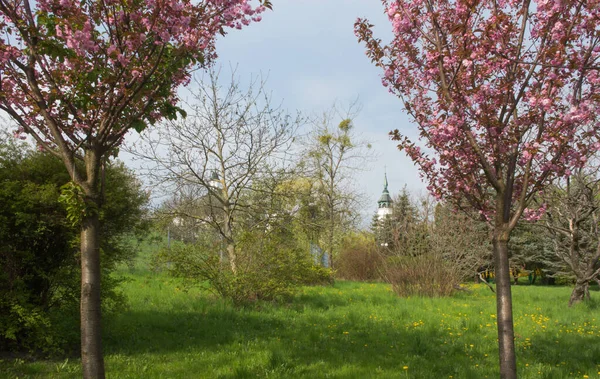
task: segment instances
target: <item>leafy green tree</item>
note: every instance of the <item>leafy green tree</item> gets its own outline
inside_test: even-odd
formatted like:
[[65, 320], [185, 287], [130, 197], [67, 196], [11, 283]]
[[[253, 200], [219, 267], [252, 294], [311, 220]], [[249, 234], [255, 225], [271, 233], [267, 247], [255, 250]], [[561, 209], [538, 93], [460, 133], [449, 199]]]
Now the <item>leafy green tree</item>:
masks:
[[539, 221], [532, 221], [522, 223], [517, 225], [509, 243], [509, 247], [511, 252], [510, 260], [511, 266], [515, 270], [527, 274], [529, 283], [535, 285], [539, 278], [542, 284], [552, 284], [555, 280], [556, 266], [559, 260], [554, 251], [552, 244], [552, 237], [544, 227], [543, 222]]
[[[32, 151], [26, 144], [16, 142], [4, 135], [4, 142], [0, 146], [0, 350], [20, 350], [27, 349], [52, 353], [77, 343], [77, 306], [79, 299], [80, 255], [78, 250], [79, 234], [76, 226], [65, 220], [67, 211], [59, 201], [62, 186], [69, 182], [70, 178], [61, 161], [49, 153]], [[106, 284], [102, 287], [104, 308], [123, 302], [116, 291], [117, 281], [108, 275], [118, 263], [131, 257], [133, 253], [130, 235], [142, 232], [145, 227], [144, 215], [148, 198], [131, 172], [119, 163], [107, 165], [103, 181], [106, 191], [107, 205], [101, 209], [99, 216], [102, 227], [101, 253], [103, 258], [102, 274]]]
[[422, 220], [419, 208], [419, 204], [410, 195], [406, 187], [395, 197], [392, 203], [392, 213], [383, 217], [374, 216], [371, 228], [374, 233], [376, 242], [382, 252], [389, 255], [390, 253], [397, 254], [414, 255], [423, 250], [423, 246], [418, 246], [417, 241], [420, 236], [423, 243], [427, 238], [427, 220]]
[[323, 225], [325, 225], [326, 219], [325, 206], [320, 189], [320, 182], [315, 178], [308, 176], [298, 176], [293, 179], [282, 183], [278, 191], [285, 194], [288, 206], [292, 206], [293, 222], [296, 237], [303, 242], [308, 250], [314, 249], [315, 244], [319, 244], [319, 239], [322, 234]]
[[[392, 241], [392, 245], [398, 247], [403, 247], [406, 254], [415, 255], [420, 249], [416, 248], [417, 242], [426, 240], [427, 231], [426, 225], [428, 221], [427, 211], [421, 215], [419, 213], [419, 206], [414, 199], [411, 198], [406, 186], [396, 198], [392, 204], [393, 213], [390, 220], [392, 229], [391, 235]], [[409, 236], [413, 239], [409, 250], [408, 242]], [[423, 220], [421, 216], [426, 217]], [[407, 251], [412, 249], [412, 252]]]
[[374, 237], [374, 242], [376, 246], [384, 248], [391, 245], [392, 226], [391, 217], [388, 215], [382, 218], [376, 211], [373, 215], [370, 227], [372, 233]]

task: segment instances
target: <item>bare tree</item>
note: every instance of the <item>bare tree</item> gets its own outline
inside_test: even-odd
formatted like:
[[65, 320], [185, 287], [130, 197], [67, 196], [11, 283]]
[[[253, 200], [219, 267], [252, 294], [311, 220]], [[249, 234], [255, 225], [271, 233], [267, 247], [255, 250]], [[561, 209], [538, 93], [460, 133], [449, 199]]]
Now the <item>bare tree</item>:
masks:
[[[307, 139], [303, 163], [306, 175], [314, 180], [316, 184], [317, 196], [316, 202], [320, 203], [322, 211], [322, 232], [319, 236], [325, 250], [329, 254], [332, 268], [342, 234], [355, 224], [360, 214], [356, 210], [360, 202], [360, 195], [355, 192], [352, 186], [353, 175], [362, 169], [372, 156], [369, 143], [362, 141], [353, 128], [353, 120], [359, 111], [355, 102], [343, 114], [335, 106], [312, 121], [312, 129]], [[335, 127], [336, 119], [341, 121]]]
[[291, 116], [279, 107], [273, 107], [269, 94], [264, 89], [265, 80], [252, 80], [244, 90], [233, 69], [229, 84], [221, 85], [220, 70], [211, 69], [205, 77], [196, 78], [195, 90], [191, 90], [187, 106], [188, 115], [184, 120], [169, 122], [154, 134], [145, 134], [134, 148], [135, 154], [146, 162], [145, 171], [153, 184], [159, 185], [171, 195], [186, 201], [173, 201], [168, 212], [171, 216], [196, 220], [199, 224], [210, 227], [220, 235], [226, 247], [228, 260], [232, 271], [237, 272], [236, 227], [249, 214], [260, 214], [264, 216], [251, 218], [264, 223], [273, 215], [266, 206], [279, 178], [285, 176], [290, 162], [289, 151], [301, 118], [297, 116]]
[[395, 291], [402, 296], [418, 294], [428, 296], [446, 296], [458, 289], [464, 289], [459, 285], [475, 275], [480, 267], [491, 261], [491, 246], [489, 242], [489, 234], [486, 224], [463, 212], [457, 211], [450, 205], [437, 202], [430, 196], [413, 197], [404, 189], [394, 204], [394, 213], [391, 218], [389, 246], [381, 249], [388, 258], [384, 273], [385, 278], [392, 284]]
[[543, 221], [553, 241], [555, 253], [559, 260], [559, 264], [554, 267], [556, 275], [569, 277], [574, 279], [575, 285], [569, 301], [569, 306], [590, 298], [589, 287], [589, 281], [596, 281], [600, 286], [600, 180], [595, 172], [591, 173], [579, 169], [573, 176], [558, 184], [545, 193], [545, 199], [550, 205], [550, 209], [546, 212]]
[[488, 265], [492, 262], [492, 247], [489, 240], [489, 232], [487, 224], [472, 215], [457, 211], [446, 205], [438, 203], [433, 203], [435, 208], [435, 217], [432, 228], [430, 245], [435, 256], [441, 257], [444, 261], [448, 262], [452, 272], [452, 277], [457, 279], [459, 283], [478, 275], [481, 267]]

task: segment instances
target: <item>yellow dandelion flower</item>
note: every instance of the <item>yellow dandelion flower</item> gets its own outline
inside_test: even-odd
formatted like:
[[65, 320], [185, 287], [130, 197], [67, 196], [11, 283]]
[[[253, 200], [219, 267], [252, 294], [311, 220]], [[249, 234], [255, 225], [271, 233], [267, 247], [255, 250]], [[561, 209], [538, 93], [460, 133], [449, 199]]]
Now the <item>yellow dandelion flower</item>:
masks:
[[409, 367], [407, 366], [403, 366], [403, 368], [404, 370], [408, 370]]

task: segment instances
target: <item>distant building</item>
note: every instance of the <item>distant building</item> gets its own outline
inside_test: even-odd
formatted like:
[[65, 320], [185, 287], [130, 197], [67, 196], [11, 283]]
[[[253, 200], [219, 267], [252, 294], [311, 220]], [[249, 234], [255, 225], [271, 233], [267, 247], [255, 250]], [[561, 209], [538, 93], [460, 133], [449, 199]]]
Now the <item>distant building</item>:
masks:
[[216, 170], [213, 170], [210, 177], [209, 182], [209, 187], [211, 187], [213, 189], [221, 189], [222, 185], [220, 178]]
[[378, 201], [378, 205], [377, 216], [378, 220], [384, 220], [387, 216], [391, 216], [393, 212], [392, 207], [393, 202], [388, 190], [388, 185], [387, 174], [384, 174], [384, 188], [381, 196]]

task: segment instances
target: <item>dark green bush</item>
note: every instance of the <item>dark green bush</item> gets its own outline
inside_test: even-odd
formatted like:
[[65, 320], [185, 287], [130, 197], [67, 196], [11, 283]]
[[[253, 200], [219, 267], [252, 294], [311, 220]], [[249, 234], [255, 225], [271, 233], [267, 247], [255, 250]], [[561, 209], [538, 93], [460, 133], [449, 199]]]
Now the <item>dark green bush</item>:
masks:
[[[79, 231], [65, 221], [66, 212], [58, 200], [61, 186], [70, 180], [62, 162], [50, 154], [32, 151], [25, 145], [20, 145], [7, 140], [0, 145], [0, 351], [24, 351], [48, 353], [77, 350], [79, 341], [79, 328], [78, 307], [80, 291]], [[124, 298], [117, 291], [118, 281], [108, 275], [117, 263], [132, 257], [133, 249], [126, 236], [141, 230], [147, 197], [131, 173], [121, 165], [107, 165], [105, 186], [106, 190], [106, 202], [100, 213], [102, 229], [101, 235], [103, 311], [107, 312], [124, 305]]]

